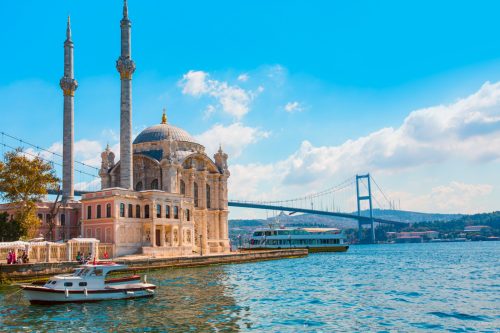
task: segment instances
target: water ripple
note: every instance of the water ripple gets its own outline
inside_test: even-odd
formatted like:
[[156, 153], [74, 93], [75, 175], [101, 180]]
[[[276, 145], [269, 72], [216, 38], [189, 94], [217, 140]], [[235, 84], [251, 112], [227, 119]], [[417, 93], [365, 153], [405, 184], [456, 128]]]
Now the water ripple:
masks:
[[93, 332], [99, 331], [116, 332], [380, 332], [476, 332], [500, 332], [500, 298], [499, 268], [500, 248], [496, 242], [481, 243], [406, 244], [373, 246], [354, 246], [345, 254], [315, 254], [305, 258], [233, 265], [148, 272], [148, 280], [159, 285], [155, 298], [87, 304], [69, 304], [47, 307], [30, 305], [18, 294], [10, 295], [17, 290], [13, 287], [0, 288], [0, 331], [18, 332], [35, 331], [64, 332], [68, 331]]

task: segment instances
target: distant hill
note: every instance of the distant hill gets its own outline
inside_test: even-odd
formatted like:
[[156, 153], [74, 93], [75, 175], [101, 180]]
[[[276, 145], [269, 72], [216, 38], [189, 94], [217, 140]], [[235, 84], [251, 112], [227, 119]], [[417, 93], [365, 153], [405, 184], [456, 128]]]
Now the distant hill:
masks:
[[[305, 214], [293, 215], [288, 215], [286, 212], [279, 215], [279, 223], [288, 226], [305, 226], [332, 227], [344, 229], [353, 228], [357, 228], [357, 220], [342, 218], [320, 215]], [[465, 217], [461, 214], [444, 214], [424, 213], [407, 211], [374, 209], [373, 212], [374, 217], [390, 220], [414, 223], [433, 221], [450, 221]], [[261, 227], [266, 226], [274, 221], [274, 217], [269, 219], [233, 220], [228, 221], [231, 229], [244, 229]], [[365, 209], [360, 215], [368, 216], [369, 212]]]

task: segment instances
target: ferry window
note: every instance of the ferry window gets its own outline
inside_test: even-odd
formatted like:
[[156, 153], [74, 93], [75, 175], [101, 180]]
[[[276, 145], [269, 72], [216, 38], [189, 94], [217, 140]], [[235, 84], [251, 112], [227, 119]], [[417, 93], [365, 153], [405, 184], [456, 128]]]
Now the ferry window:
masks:
[[87, 206], [87, 219], [91, 219], [92, 217], [92, 210], [91, 206]]
[[185, 183], [182, 179], [180, 182], [180, 193], [183, 195], [185, 195], [186, 192], [185, 187]]
[[95, 273], [96, 276], [102, 276], [103, 271], [101, 270], [103, 269], [95, 269], [94, 273]]
[[136, 218], [140, 218], [141, 209], [140, 205], [136, 205]]
[[159, 204], [158, 203], [156, 209], [157, 211], [157, 215], [156, 213], [157, 218], [161, 218], [161, 205]]
[[198, 204], [199, 199], [198, 190], [198, 186], [196, 182], [194, 182], [194, 206], [197, 207], [199, 206], [199, 202]]
[[174, 206], [174, 219], [178, 219], [179, 217], [179, 208], [178, 206]]
[[145, 205], [144, 210], [144, 216], [145, 218], [149, 218], [149, 205]]
[[87, 282], [79, 282], [79, 286], [87, 286]]
[[56, 281], [55, 280], [51, 282], [52, 284], [56, 284]]
[[207, 183], [206, 188], [206, 202], [207, 208], [211, 208], [211, 198], [210, 187]]
[[108, 203], [106, 206], [106, 217], [109, 218], [111, 217], [111, 204]]
[[125, 217], [125, 205], [124, 203], [120, 203], [120, 217]]
[[166, 205], [166, 218], [170, 218], [170, 206], [168, 205]]
[[132, 204], [128, 204], [128, 217], [131, 218], [133, 217], [133, 206]]
[[65, 282], [64, 285], [65, 287], [69, 287], [73, 286], [73, 283], [71, 282]]
[[101, 205], [97, 205], [96, 210], [96, 218], [101, 218]]

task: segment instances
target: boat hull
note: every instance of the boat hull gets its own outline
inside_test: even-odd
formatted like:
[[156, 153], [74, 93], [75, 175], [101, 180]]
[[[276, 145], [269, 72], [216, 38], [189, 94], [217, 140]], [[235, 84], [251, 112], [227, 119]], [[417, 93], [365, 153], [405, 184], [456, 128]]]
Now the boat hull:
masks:
[[349, 249], [349, 245], [338, 245], [334, 246], [312, 247], [251, 247], [239, 248], [239, 250], [246, 251], [272, 250], [281, 249], [307, 249], [309, 253], [330, 252], [345, 252]]
[[151, 297], [154, 295], [156, 286], [151, 285], [144, 287], [120, 288], [109, 288], [98, 290], [70, 290], [66, 293], [66, 290], [52, 290], [48, 288], [36, 286], [24, 286], [23, 289], [25, 296], [31, 304], [51, 304], [77, 302], [77, 303], [88, 302], [96, 302], [106, 300], [133, 299], [136, 298]]

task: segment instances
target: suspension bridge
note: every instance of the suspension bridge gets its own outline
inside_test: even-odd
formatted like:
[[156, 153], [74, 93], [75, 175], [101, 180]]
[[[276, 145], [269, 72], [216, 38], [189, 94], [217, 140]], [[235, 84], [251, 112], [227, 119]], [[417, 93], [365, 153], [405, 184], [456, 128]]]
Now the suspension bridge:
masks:
[[[360, 240], [366, 224], [370, 232], [369, 236], [370, 242], [375, 242], [375, 224], [382, 224], [400, 227], [408, 226], [407, 222], [390, 220], [374, 216], [376, 209], [395, 210], [396, 203], [388, 197], [370, 173], [351, 177], [336, 185], [324, 190], [294, 198], [281, 200], [228, 200], [228, 206], [233, 207], [287, 212], [291, 215], [298, 213], [328, 216], [339, 218], [356, 220], [358, 224], [359, 238]], [[0, 144], [3, 158], [6, 151], [10, 151], [20, 148], [27, 157], [38, 157], [52, 164], [57, 174], [61, 175], [62, 165], [62, 152], [52, 149], [43, 148], [4, 132], [0, 132]], [[100, 190], [100, 180], [95, 160], [83, 161], [75, 161], [75, 196], [95, 191]], [[56, 190], [51, 190], [48, 194], [57, 194]]]

